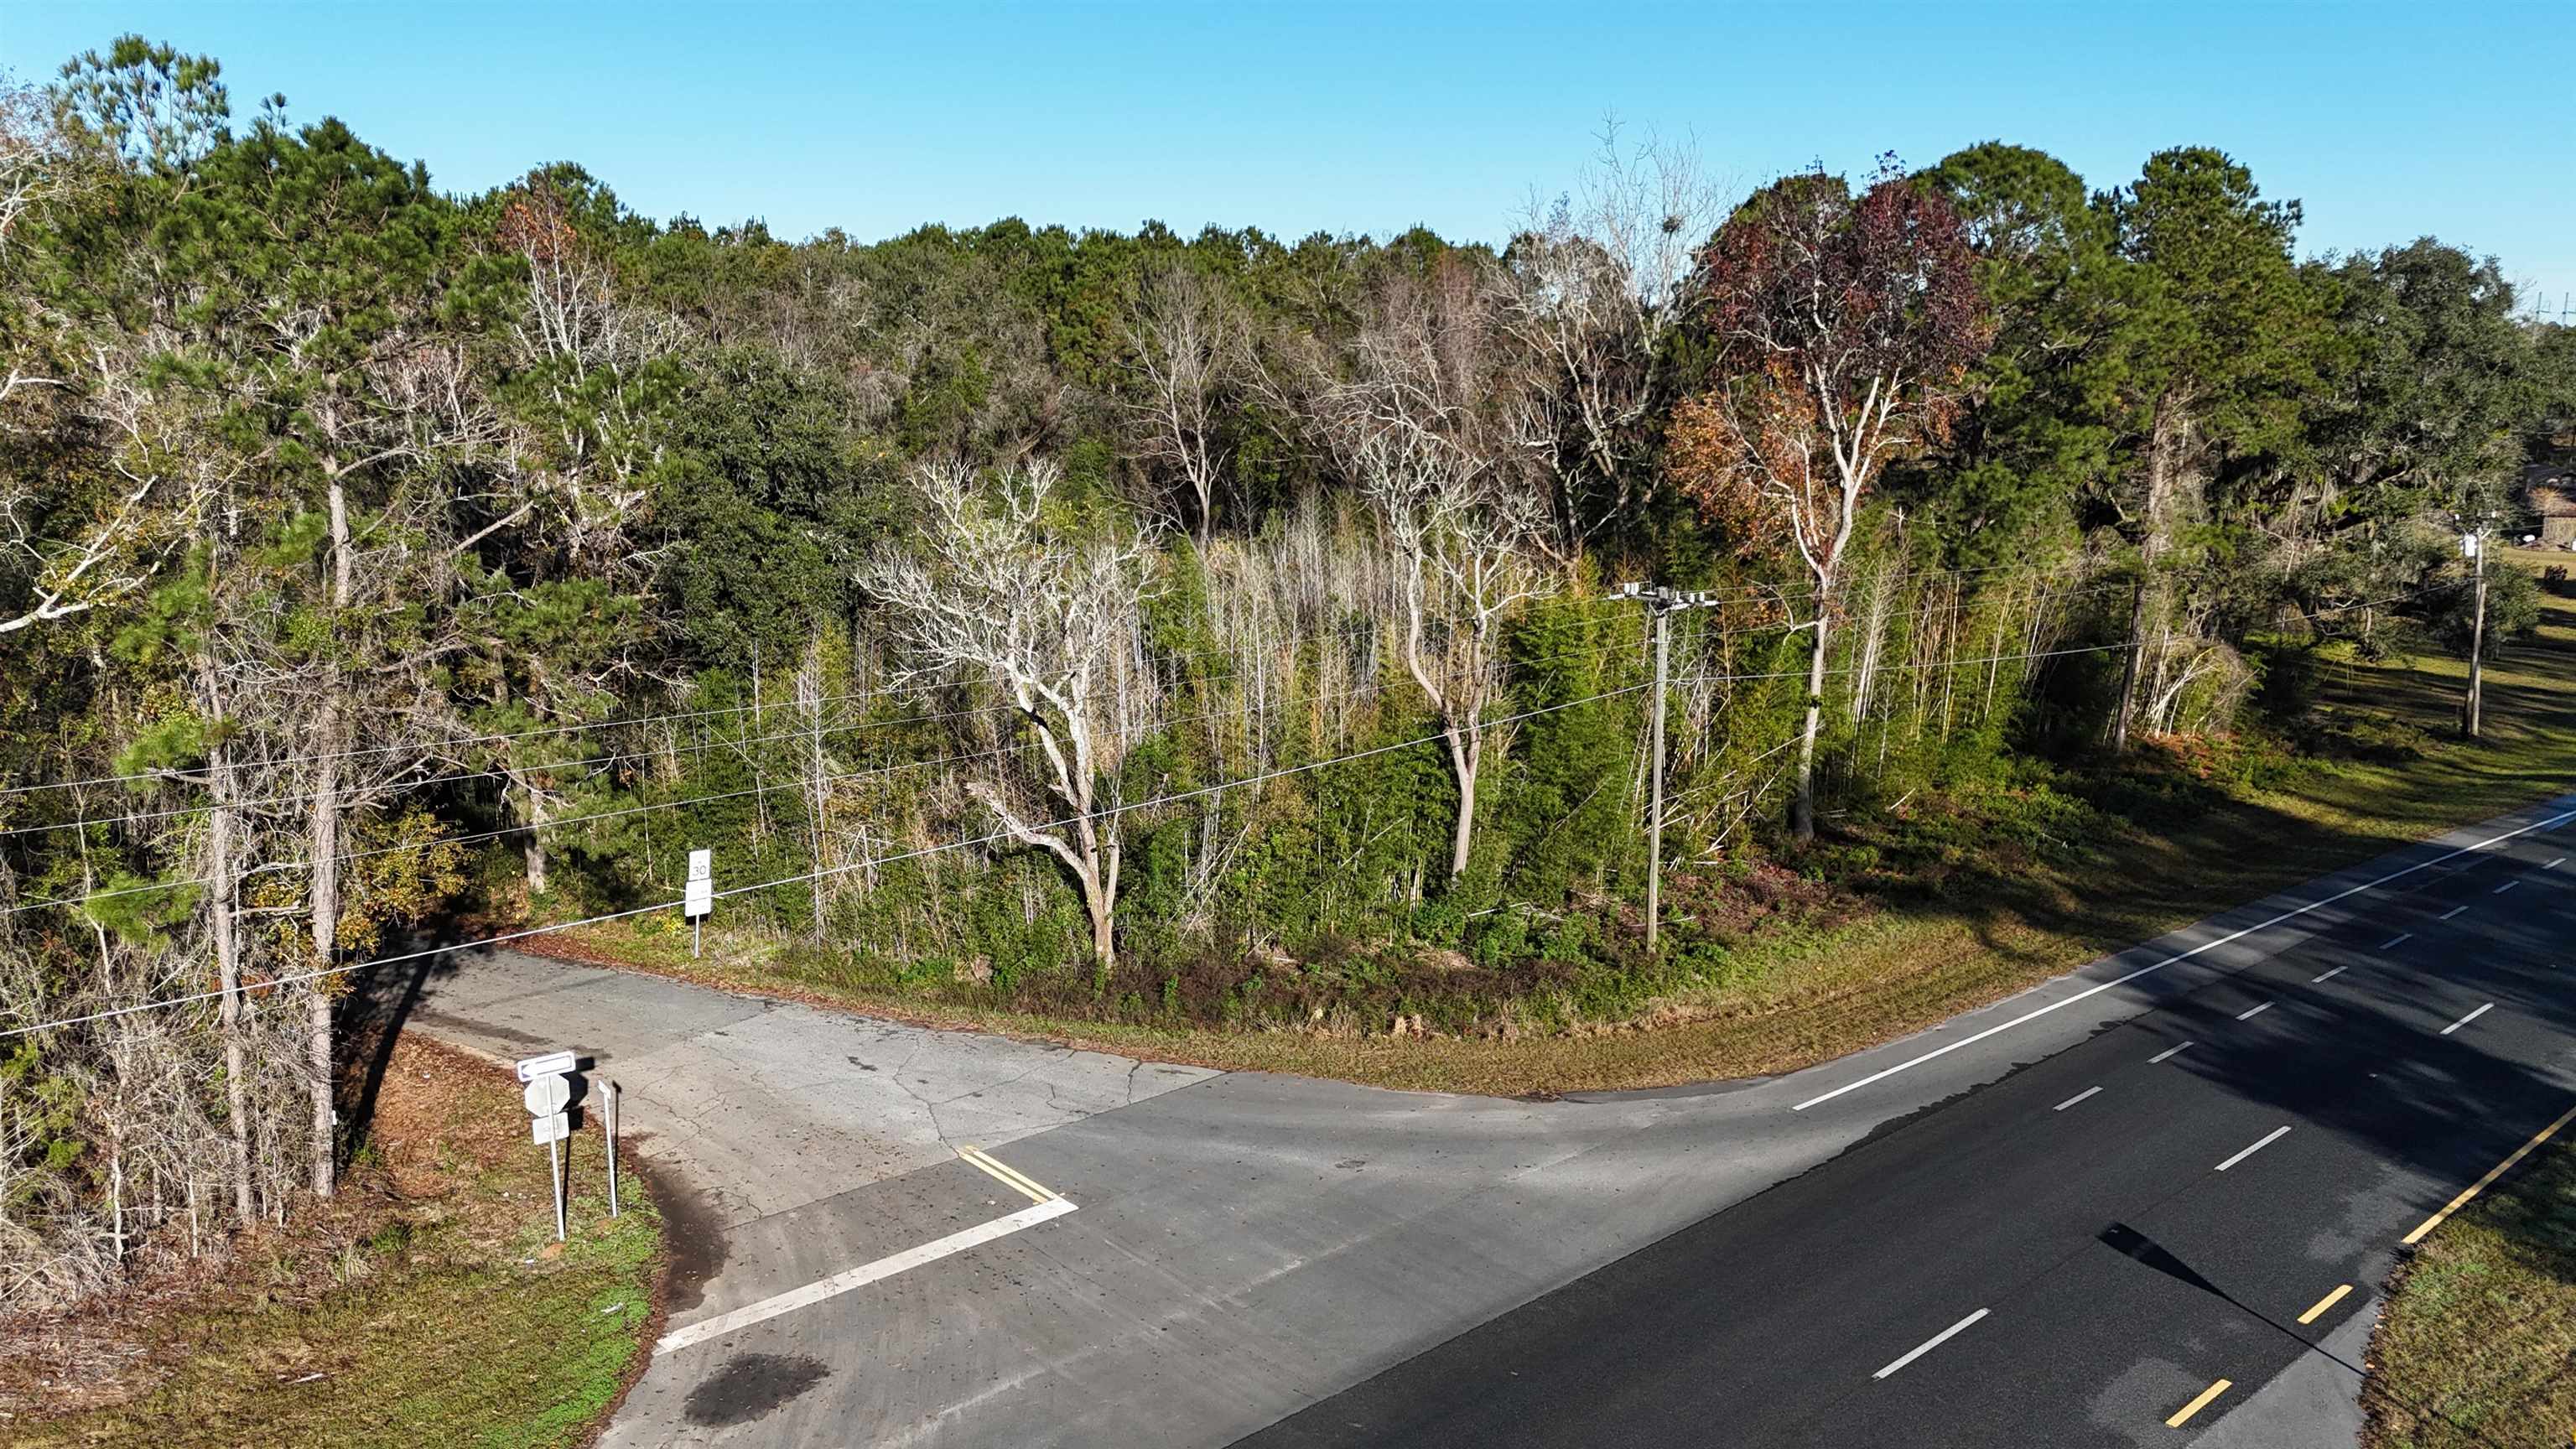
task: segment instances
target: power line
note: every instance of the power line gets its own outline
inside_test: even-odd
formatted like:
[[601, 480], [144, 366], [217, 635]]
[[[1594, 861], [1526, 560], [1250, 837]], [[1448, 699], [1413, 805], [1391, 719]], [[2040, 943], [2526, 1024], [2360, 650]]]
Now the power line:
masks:
[[[1213, 795], [1446, 740], [1446, 731], [1136, 802], [1128, 802], [1029, 826], [1027, 832], [1051, 830]], [[684, 905], [674, 900], [390, 956], [274, 977], [239, 989], [244, 993], [494, 945], [632, 917]], [[1022, 832], [1006, 830], [712, 892], [721, 899], [815, 881], [951, 851], [1022, 839]], [[227, 993], [219, 990], [158, 999], [83, 1015], [0, 1030], [0, 1039], [131, 1015], [160, 1008], [219, 998]], [[1467, 725], [1479, 732], [1635, 693], [1653, 687], [1642, 682]], [[2106, 644], [1895, 668], [1940, 668], [2127, 648], [2151, 641], [2134, 639]], [[2313, 611], [2307, 617], [2379, 606], [2425, 591], [2417, 591]], [[1797, 677], [1805, 670], [1773, 674], [1706, 676], [1704, 680]], [[2168, 632], [2151, 642], [2168, 643], [2178, 637]], [[1766, 758], [1784, 745], [1755, 758]]]
[[[469, 834], [340, 853], [334, 858], [344, 863], [381, 856], [482, 842], [541, 829], [566, 828], [668, 810], [684, 810], [729, 800], [843, 784], [925, 768], [1007, 757], [1035, 747], [1023, 741], [979, 750], [899, 762], [815, 778], [794, 779], [737, 790], [516, 824]], [[1386, 690], [1409, 690], [1414, 682], [1373, 680], [1347, 689], [1309, 694], [1138, 724], [1106, 731], [1113, 739], [1140, 737], [1192, 724], [1233, 717], [1244, 719], [1313, 704], [1353, 698]], [[0, 907], [0, 917], [61, 906], [84, 906], [98, 901], [214, 884], [212, 876], [168, 880]], [[1529, 661], [1534, 664], [1603, 656], [1623, 646], [1613, 642]], [[269, 871], [310, 867], [308, 861], [266, 863], [244, 872], [244, 877]], [[1472, 677], [1478, 670], [1457, 670], [1434, 676], [1446, 684]], [[778, 738], [799, 740], [808, 733], [800, 731]]]
[[[228, 763], [227, 769], [279, 768], [411, 751], [440, 751], [592, 731], [717, 718], [748, 713], [924, 695], [944, 685], [927, 684], [920, 686], [896, 685], [829, 696], [812, 703], [755, 700], [746, 704], [545, 726], [406, 744], [372, 746]], [[156, 770], [0, 786], [0, 797], [43, 791], [168, 779], [171, 772]], [[1811, 580], [1778, 585], [1744, 585], [1713, 592], [1726, 602], [1759, 602], [1768, 599], [1810, 598], [1818, 591]], [[1902, 576], [1909, 581], [1978, 576], [2026, 568], [2023, 563], [1938, 571], [1906, 570]], [[1288, 639], [1296, 645], [1382, 633], [1387, 625], [1373, 621]], [[863, 721], [849, 728], [875, 728], [1009, 709], [1006, 705], [883, 721]], [[1237, 646], [1213, 646], [1163, 657], [1156, 663], [1167, 666], [1234, 651]], [[1594, 607], [1625, 602], [1609, 595], [1566, 599], [1574, 607]], [[487, 778], [504, 772], [486, 772], [413, 781], [398, 789], [448, 779]], [[529, 768], [576, 768], [581, 762], [553, 762]], [[609, 761], [630, 757], [623, 753], [602, 758]]]
[[[374, 788], [390, 792], [412, 791], [442, 784], [513, 778], [515, 774], [576, 769], [657, 755], [691, 754], [810, 737], [815, 727], [808, 725], [782, 734], [731, 740], [719, 739], [654, 751], [625, 751], [584, 760], [530, 763], [517, 772], [506, 769], [451, 772], [392, 782]], [[0, 828], [0, 839], [108, 824], [127, 825], [208, 813], [227, 806], [209, 803]], [[1002, 703], [876, 721], [860, 720], [824, 729], [825, 734], [841, 734], [1019, 711], [1017, 704]], [[230, 802], [230, 808], [250, 809], [310, 802], [321, 792], [301, 791]], [[346, 758], [356, 751], [267, 761], [246, 761], [226, 766], [235, 770]], [[1319, 635], [1295, 636], [1289, 641], [1300, 647], [1318, 639], [1355, 637], [1361, 633], [1382, 633], [1387, 625], [1374, 623]], [[808, 710], [817, 705], [800, 702], [765, 702], [724, 712]], [[1121, 687], [1111, 682], [1080, 694], [1075, 699], [1088, 702], [1118, 695]], [[1229, 646], [1164, 657], [1158, 664], [1231, 652]], [[106, 781], [167, 778], [161, 772], [64, 783], [60, 787]], [[651, 716], [644, 721], [695, 717], [691, 715]], [[14, 787], [21, 791], [56, 787], [42, 784]], [[1556, 661], [1545, 658], [1520, 662], [1532, 666]], [[861, 693], [839, 699], [888, 697]], [[401, 751], [413, 746], [376, 747]]]
[[[696, 720], [811, 706], [781, 701], [757, 700], [745, 704], [531, 728], [408, 744], [373, 746], [238, 762], [228, 769], [275, 768], [413, 751], [447, 750], [590, 731]], [[170, 772], [144, 771], [66, 781], [36, 782], [0, 787], [0, 797], [37, 791], [166, 779]], [[916, 685], [895, 685], [828, 696], [815, 703], [827, 705], [881, 699], [919, 697], [948, 686], [937, 681]], [[1326, 640], [1356, 638], [1384, 631], [1384, 623], [1371, 621], [1309, 635], [1289, 636], [1282, 641], [1299, 645]], [[1160, 657], [1155, 663], [1166, 666], [1234, 651], [1236, 646], [1212, 646]], [[994, 706], [917, 718], [934, 719], [1012, 707]], [[915, 721], [901, 719], [863, 724], [871, 728]]]
[[[682, 906], [682, 900], [668, 901], [352, 963], [275, 976], [236, 989], [246, 995], [274, 987], [439, 956], [627, 918]], [[1096, 811], [1031, 825], [1029, 831], [1053, 830], [1208, 796], [1411, 748], [1440, 743], [1448, 737], [1442, 732], [1145, 800], [1108, 806]], [[716, 898], [729, 898], [883, 866], [954, 850], [1017, 840], [1019, 832], [1002, 831], [713, 892]], [[0, 1030], [0, 1039], [121, 1017], [156, 1009], [221, 998], [228, 993], [220, 989], [143, 1002], [84, 1015]], [[1470, 725], [1478, 732], [1648, 689], [1639, 683]]]

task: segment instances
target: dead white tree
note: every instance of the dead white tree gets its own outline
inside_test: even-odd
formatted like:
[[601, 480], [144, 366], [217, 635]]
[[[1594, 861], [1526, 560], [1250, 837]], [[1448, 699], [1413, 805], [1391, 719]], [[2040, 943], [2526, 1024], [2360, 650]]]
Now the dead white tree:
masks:
[[65, 619], [132, 598], [151, 582], [174, 554], [185, 545], [207, 499], [202, 450], [190, 446], [190, 429], [204, 420], [140, 380], [151, 343], [138, 337], [87, 346], [63, 379], [29, 377], [13, 371], [0, 385], [0, 402], [18, 387], [47, 384], [65, 389], [63, 408], [111, 442], [106, 460], [116, 482], [85, 498], [67, 498], [15, 475], [0, 480], [0, 577], [15, 575], [16, 611], [0, 617], [0, 636]]
[[1249, 368], [1249, 328], [1241, 309], [1220, 284], [1178, 263], [1146, 282], [1127, 325], [1126, 338], [1140, 376], [1125, 405], [1134, 423], [1142, 460], [1177, 480], [1188, 496], [1192, 536], [1202, 551], [1210, 541], [1218, 485], [1232, 457], [1221, 432], [1220, 415], [1231, 389]]
[[1368, 503], [1389, 546], [1408, 671], [1439, 718], [1459, 793], [1450, 876], [1463, 875], [1471, 853], [1488, 705], [1501, 686], [1502, 625], [1516, 606], [1553, 590], [1558, 576], [1532, 559], [1527, 547], [1543, 528], [1543, 505], [1521, 473], [1509, 439], [1495, 427], [1487, 406], [1500, 356], [1480, 280], [1461, 268], [1443, 268], [1424, 284], [1392, 287], [1378, 299], [1377, 316], [1358, 339], [1348, 376], [1324, 390], [1328, 435]]
[[1686, 319], [1695, 254], [1722, 216], [1720, 193], [1708, 180], [1694, 147], [1648, 139], [1624, 146], [1618, 121], [1608, 119], [1599, 136], [1600, 150], [1569, 190], [1545, 205], [1533, 201], [1496, 277], [1498, 320], [1522, 354], [1511, 416], [1517, 440], [1553, 477], [1557, 533], [1566, 546], [1575, 547], [1634, 507], [1653, 486], [1654, 422], [1666, 397], [1671, 334]]
[[894, 617], [894, 636], [911, 661], [898, 677], [941, 676], [988, 680], [1002, 690], [1035, 740], [1043, 757], [1042, 786], [1030, 792], [998, 773], [969, 787], [1013, 840], [1051, 853], [1074, 876], [1091, 923], [1095, 958], [1105, 972], [1114, 962], [1113, 922], [1123, 847], [1122, 817], [1103, 805], [1102, 788], [1136, 733], [1133, 702], [1121, 728], [1107, 686], [1151, 588], [1152, 533], [1143, 529], [1110, 537], [1078, 537], [1048, 517], [1048, 500], [1062, 473], [1050, 460], [1039, 460], [1007, 472], [987, 489], [961, 464], [929, 464], [915, 474], [928, 514], [911, 547], [882, 547], [859, 571], [860, 585]]
[[33, 86], [0, 81], [0, 255], [6, 255], [24, 220], [54, 198], [74, 189], [76, 170], [73, 153], [55, 123], [52, 108], [43, 91]]

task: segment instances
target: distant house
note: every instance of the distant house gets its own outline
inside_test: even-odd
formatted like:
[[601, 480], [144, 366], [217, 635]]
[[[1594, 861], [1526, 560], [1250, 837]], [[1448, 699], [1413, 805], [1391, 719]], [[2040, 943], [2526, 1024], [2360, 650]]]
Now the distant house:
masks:
[[2557, 548], [2576, 546], [2576, 475], [2552, 469], [2536, 467], [2525, 472], [2524, 501], [2536, 520], [2542, 547]]

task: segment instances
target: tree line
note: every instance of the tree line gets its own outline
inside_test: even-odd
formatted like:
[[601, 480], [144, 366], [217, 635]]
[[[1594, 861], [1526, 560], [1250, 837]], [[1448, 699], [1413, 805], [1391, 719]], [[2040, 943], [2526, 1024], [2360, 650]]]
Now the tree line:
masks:
[[[1498, 241], [1031, 227], [926, 228], [880, 243], [637, 216], [574, 164], [458, 196], [329, 119], [299, 125], [276, 96], [241, 115], [215, 62], [130, 36], [0, 101], [0, 1029], [0, 1305], [68, 1300], [333, 1188], [347, 1143], [346, 968], [407, 950], [459, 910], [490, 926], [632, 913], [675, 897], [690, 848], [715, 849], [726, 923], [829, 954], [854, 979], [1074, 1014], [1336, 1030], [1414, 1024], [1547, 1029], [1724, 969], [1713, 929], [1640, 941], [1647, 832], [1709, 893], [1769, 862], [1829, 870], [1846, 822], [2046, 765], [2100, 769], [2150, 736], [2225, 731], [2287, 708], [2317, 647], [2461, 635], [2460, 528], [2514, 523], [2518, 470], [2576, 423], [2576, 339], [2520, 320], [2498, 263], [2428, 238], [2344, 257], [2297, 254], [2299, 215], [2220, 150], [2183, 146], [2101, 191], [2040, 150], [1988, 142], [1919, 168], [1794, 172], [1739, 198], [1712, 190], [1688, 152], [1608, 132], [1595, 165]], [[1665, 817], [1644, 819], [1645, 616], [1613, 587], [1634, 579], [1704, 591], [1673, 635]], [[2489, 639], [2530, 627], [2528, 585], [2493, 578]]]

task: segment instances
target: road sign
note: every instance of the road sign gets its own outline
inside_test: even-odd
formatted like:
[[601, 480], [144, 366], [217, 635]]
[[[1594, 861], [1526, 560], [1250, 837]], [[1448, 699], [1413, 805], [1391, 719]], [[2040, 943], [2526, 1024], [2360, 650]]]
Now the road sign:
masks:
[[553, 1075], [533, 1079], [524, 1087], [523, 1100], [530, 1114], [536, 1117], [547, 1117], [562, 1113], [569, 1103], [571, 1096], [571, 1084], [567, 1076]]
[[695, 920], [712, 914], [712, 882], [711, 850], [700, 849], [690, 851], [684, 899], [684, 917]]
[[559, 1111], [551, 1114], [532, 1118], [532, 1140], [539, 1144], [551, 1144], [567, 1139], [571, 1131], [569, 1113]]
[[560, 1051], [517, 1061], [517, 1078], [524, 1083], [532, 1082], [541, 1077], [556, 1076], [574, 1071], [577, 1066], [576, 1055], [570, 1051]]

